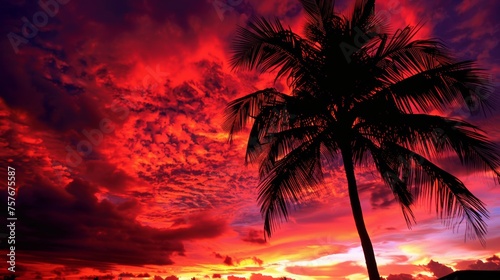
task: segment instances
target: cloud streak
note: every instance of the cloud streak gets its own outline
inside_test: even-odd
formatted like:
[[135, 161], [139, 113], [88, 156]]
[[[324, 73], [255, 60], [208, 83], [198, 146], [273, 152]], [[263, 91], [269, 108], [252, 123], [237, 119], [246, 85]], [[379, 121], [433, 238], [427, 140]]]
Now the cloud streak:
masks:
[[[228, 101], [259, 88], [274, 86], [285, 91], [285, 83], [254, 72], [233, 72], [228, 65], [229, 46], [237, 24], [243, 24], [252, 15], [276, 16], [298, 31], [303, 26], [303, 13], [297, 1], [186, 1], [182, 3], [156, 0], [144, 1], [46, 1], [42, 3], [60, 3], [53, 17], [35, 2], [7, 0], [0, 11], [3, 39], [0, 43], [1, 78], [0, 119], [0, 157], [19, 170], [19, 254], [23, 260], [18, 273], [29, 280], [38, 277], [100, 277], [104, 279], [124, 273], [157, 279], [214, 278], [229, 279], [321, 279], [359, 278], [365, 273], [364, 262], [347, 199], [346, 183], [341, 166], [333, 166], [326, 176], [325, 190], [319, 195], [311, 195], [268, 241], [263, 238], [262, 219], [256, 202], [257, 166], [244, 166], [245, 134], [237, 135], [231, 146], [221, 128], [223, 108]], [[446, 158], [439, 165], [456, 171], [470, 189], [490, 207], [488, 247], [473, 242], [463, 243], [460, 235], [447, 230], [424, 209], [416, 208], [418, 224], [409, 231], [389, 189], [380, 182], [371, 169], [357, 169], [366, 222], [373, 240], [382, 274], [389, 279], [424, 279], [441, 276], [453, 269], [499, 269], [500, 211], [497, 199], [500, 191], [487, 176], [460, 168]], [[398, 28], [425, 20], [420, 36], [442, 37], [459, 56], [476, 59], [489, 70], [493, 81], [500, 79], [498, 51], [498, 20], [493, 12], [499, 4], [494, 1], [462, 1], [453, 5], [451, 0], [428, 2], [380, 0], [377, 7]], [[23, 16], [31, 22], [39, 10], [49, 15], [48, 20], [28, 42], [13, 47], [8, 35], [12, 32], [23, 38]], [[500, 141], [497, 111], [488, 119], [478, 120], [496, 142]], [[348, 11], [347, 1], [340, 1], [339, 6]], [[226, 3], [220, 11], [213, 4], [217, 2]]]

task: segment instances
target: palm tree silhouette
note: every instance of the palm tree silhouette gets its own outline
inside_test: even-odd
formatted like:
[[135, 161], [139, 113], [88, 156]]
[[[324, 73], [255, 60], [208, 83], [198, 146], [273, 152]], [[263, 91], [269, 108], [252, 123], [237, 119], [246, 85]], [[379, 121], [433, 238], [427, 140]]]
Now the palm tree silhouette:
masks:
[[484, 243], [488, 213], [483, 203], [470, 192], [460, 180], [431, 161], [441, 156], [454, 153], [463, 165], [470, 167], [484, 167], [485, 172], [491, 170], [500, 181], [500, 157], [498, 150], [479, 128], [463, 120], [430, 114], [458, 105], [465, 106], [472, 112], [479, 110], [486, 115], [493, 107], [492, 98], [484, 98], [493, 91], [486, 78], [486, 74], [476, 67], [474, 62], [456, 60], [442, 43], [436, 39], [420, 40], [413, 39], [420, 27], [407, 27], [392, 34], [387, 33], [388, 27], [376, 16], [374, 0], [356, 0], [352, 15], [343, 16], [334, 12], [334, 0], [300, 0], [307, 17], [304, 38], [284, 27], [278, 19], [252, 18], [246, 27], [239, 27], [232, 46], [232, 56], [230, 62], [234, 69], [255, 69], [265, 72], [276, 70], [276, 79], [286, 77], [292, 94], [285, 94], [273, 88], [259, 90], [231, 102], [226, 106], [223, 128], [228, 132], [230, 143], [234, 134], [243, 130], [252, 121], [245, 158], [246, 162], [258, 162], [260, 179], [258, 200], [264, 220], [265, 236], [269, 238], [282, 218], [287, 219], [290, 204], [299, 202], [309, 191], [318, 189], [323, 184], [323, 169], [341, 154], [348, 185], [348, 191], [353, 215], [363, 250], [370, 279], [380, 279], [373, 249], [364, 221], [356, 184], [355, 167], [370, 164], [379, 171], [381, 178], [392, 191], [400, 205], [409, 228], [415, 220], [411, 207], [416, 199], [425, 199], [434, 204], [439, 217], [447, 227], [454, 227], [466, 220], [466, 238], [477, 238]]

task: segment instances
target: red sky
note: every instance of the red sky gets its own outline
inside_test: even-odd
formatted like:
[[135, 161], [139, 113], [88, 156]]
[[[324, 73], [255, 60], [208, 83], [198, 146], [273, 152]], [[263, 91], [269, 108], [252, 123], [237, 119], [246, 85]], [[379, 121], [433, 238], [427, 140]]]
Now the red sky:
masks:
[[[296, 279], [365, 279], [364, 260], [348, 203], [345, 178], [341, 164], [328, 171], [324, 194], [313, 194], [291, 214], [290, 221], [281, 225], [270, 240], [263, 240], [263, 224], [256, 201], [257, 172], [255, 166], [243, 166], [245, 134], [237, 135], [234, 145], [227, 144], [227, 135], [221, 130], [221, 113], [227, 101], [267, 86], [287, 90], [283, 81], [273, 85], [271, 76], [248, 72], [232, 72], [228, 66], [228, 49], [237, 24], [242, 24], [252, 15], [277, 16], [300, 33], [303, 17], [298, 1], [218, 0], [216, 6], [211, 0], [175, 1], [145, 0], [65, 1], [44, 20], [41, 7], [33, 1], [6, 0], [2, 2], [0, 28], [4, 37], [0, 42], [1, 77], [0, 120], [2, 173], [8, 164], [16, 168], [18, 184], [16, 242], [16, 272], [23, 279], [90, 279], [94, 276], [137, 277], [144, 279], [211, 279], [277, 279], [284, 276]], [[390, 279], [433, 279], [459, 269], [500, 269], [500, 188], [489, 175], [463, 169], [452, 161], [444, 159], [439, 163], [457, 174], [490, 211], [489, 228], [485, 248], [476, 240], [464, 241], [464, 225], [455, 231], [445, 228], [423, 204], [416, 207], [417, 224], [409, 231], [391, 193], [370, 169], [356, 169], [366, 223], [376, 252], [380, 273]], [[497, 86], [500, 78], [499, 3], [495, 0], [444, 0], [440, 1], [378, 0], [376, 9], [391, 22], [394, 30], [409, 24], [426, 23], [418, 37], [440, 37], [461, 59], [477, 59], [480, 66], [490, 70], [492, 83]], [[450, 108], [448, 114], [466, 117], [483, 128], [495, 142], [500, 143], [499, 111], [486, 118], [466, 115], [460, 108]], [[23, 16], [32, 23], [38, 12], [40, 27], [32, 37], [10, 43], [9, 36], [22, 36]], [[337, 1], [339, 10], [350, 9], [346, 1]], [[5, 239], [1, 239], [2, 253], [5, 259]], [[4, 275], [8, 272], [4, 261], [1, 269]]]

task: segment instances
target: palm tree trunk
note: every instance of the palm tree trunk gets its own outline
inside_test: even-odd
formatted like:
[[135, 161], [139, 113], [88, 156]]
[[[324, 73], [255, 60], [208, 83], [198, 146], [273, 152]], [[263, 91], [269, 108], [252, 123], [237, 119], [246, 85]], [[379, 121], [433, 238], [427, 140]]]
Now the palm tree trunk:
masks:
[[345, 172], [347, 178], [350, 203], [355, 223], [361, 242], [369, 277], [370, 280], [380, 280], [380, 277], [377, 266], [373, 247], [364, 222], [363, 215], [358, 193], [354, 169], [352, 153], [350, 147], [341, 148]]

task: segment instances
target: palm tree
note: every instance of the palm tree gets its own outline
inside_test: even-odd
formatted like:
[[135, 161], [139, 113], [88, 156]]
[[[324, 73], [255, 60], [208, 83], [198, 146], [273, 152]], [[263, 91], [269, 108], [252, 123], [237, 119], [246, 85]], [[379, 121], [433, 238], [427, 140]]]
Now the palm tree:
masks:
[[264, 220], [265, 237], [269, 238], [282, 218], [287, 219], [289, 206], [305, 198], [307, 193], [323, 185], [323, 170], [335, 159], [341, 156], [347, 180], [351, 208], [365, 257], [369, 279], [380, 279], [373, 249], [364, 221], [355, 176], [355, 167], [374, 166], [399, 203], [409, 228], [415, 220], [411, 207], [416, 199], [425, 199], [432, 203], [445, 225], [451, 227], [466, 221], [466, 238], [478, 238], [483, 243], [487, 229], [484, 219], [488, 217], [488, 212], [482, 202], [470, 192], [460, 180], [433, 162], [441, 156], [455, 155], [464, 166], [475, 168], [480, 167], [500, 179], [500, 157], [498, 150], [479, 128], [464, 120], [447, 117], [435, 114], [456, 105], [465, 106], [472, 112], [478, 109], [486, 115], [493, 107], [492, 98], [484, 98], [493, 91], [486, 80], [486, 74], [475, 66], [474, 62], [456, 60], [442, 43], [436, 39], [420, 40], [413, 39], [420, 27], [408, 27], [388, 35], [388, 27], [376, 16], [374, 0], [356, 0], [351, 16], [343, 16], [334, 12], [334, 0], [300, 0], [307, 17], [303, 38], [284, 26], [278, 19], [252, 18], [246, 27], [239, 27], [232, 46], [232, 56], [230, 62], [234, 69], [256, 69], [263, 72], [275, 71], [276, 79], [285, 78], [291, 89], [290, 95], [280, 92], [274, 88], [262, 89], [230, 102], [226, 107], [223, 127], [228, 132], [230, 143], [234, 134], [243, 130], [251, 123], [245, 159], [246, 162], [258, 162], [260, 179], [258, 200]]

